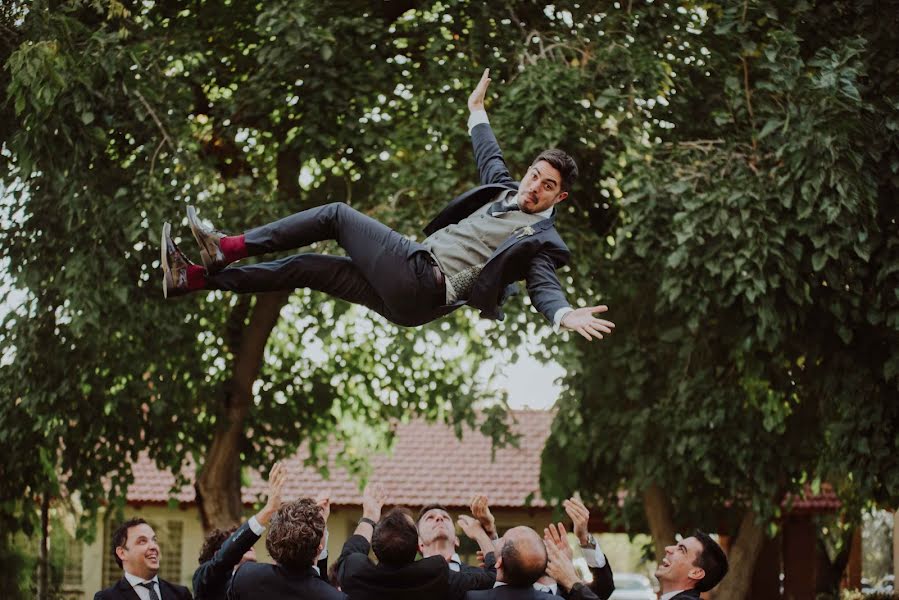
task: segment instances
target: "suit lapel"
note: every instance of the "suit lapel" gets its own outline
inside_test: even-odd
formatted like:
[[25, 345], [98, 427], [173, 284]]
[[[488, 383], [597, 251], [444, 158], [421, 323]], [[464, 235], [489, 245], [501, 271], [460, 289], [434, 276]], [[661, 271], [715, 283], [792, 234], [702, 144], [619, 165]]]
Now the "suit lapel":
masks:
[[140, 598], [131, 585], [127, 580], [123, 577], [116, 586], [116, 590], [121, 594], [122, 598], [129, 600], [140, 600]]
[[536, 235], [546, 230], [554, 225], [554, 212], [552, 217], [540, 220], [534, 225], [518, 228], [496, 248], [488, 261], [489, 262], [515, 244], [531, 236]]

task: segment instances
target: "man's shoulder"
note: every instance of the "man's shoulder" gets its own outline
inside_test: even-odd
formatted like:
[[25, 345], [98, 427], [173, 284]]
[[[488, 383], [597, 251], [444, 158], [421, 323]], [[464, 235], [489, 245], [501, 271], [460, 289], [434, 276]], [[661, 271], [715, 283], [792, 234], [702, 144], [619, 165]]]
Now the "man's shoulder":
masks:
[[97, 592], [94, 597], [94, 600], [115, 600], [125, 597], [122, 590], [130, 587], [125, 581], [123, 577], [110, 586]]

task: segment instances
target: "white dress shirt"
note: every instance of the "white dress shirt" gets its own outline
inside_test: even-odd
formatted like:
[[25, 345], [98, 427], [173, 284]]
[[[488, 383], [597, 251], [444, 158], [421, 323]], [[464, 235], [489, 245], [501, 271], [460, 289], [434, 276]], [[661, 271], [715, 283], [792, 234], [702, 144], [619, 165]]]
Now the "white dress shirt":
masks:
[[152, 581], [154, 589], [159, 600], [163, 600], [163, 598], [158, 581], [158, 576], [154, 576], [152, 579], [148, 580], [141, 578], [124, 571], [124, 576], [135, 592], [141, 600], [150, 600], [150, 594], [149, 589], [139, 584]]
[[[468, 121], [468, 128], [470, 136], [476, 125], [484, 123], [490, 123], [485, 110], [476, 110], [471, 112]], [[562, 318], [568, 313], [574, 310], [570, 307], [562, 307], [556, 311], [553, 317], [553, 332], [558, 333], [562, 330], [561, 322]], [[549, 218], [555, 208], [551, 207], [536, 214], [545, 218]], [[506, 202], [514, 201], [515, 196], [507, 197]]]

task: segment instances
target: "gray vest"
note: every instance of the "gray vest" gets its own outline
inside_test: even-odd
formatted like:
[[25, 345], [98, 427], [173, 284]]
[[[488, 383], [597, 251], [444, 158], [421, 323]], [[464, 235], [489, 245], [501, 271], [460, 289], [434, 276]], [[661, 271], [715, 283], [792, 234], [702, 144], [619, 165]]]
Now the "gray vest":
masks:
[[445, 275], [446, 287], [446, 303], [450, 304], [460, 299], [467, 299], [470, 292], [481, 271], [499, 245], [518, 230], [535, 224], [546, 217], [525, 213], [519, 210], [500, 213], [494, 216], [487, 211], [497, 199], [506, 198], [515, 191], [503, 192], [457, 224], [450, 225], [434, 233], [422, 242], [434, 257], [438, 265]]

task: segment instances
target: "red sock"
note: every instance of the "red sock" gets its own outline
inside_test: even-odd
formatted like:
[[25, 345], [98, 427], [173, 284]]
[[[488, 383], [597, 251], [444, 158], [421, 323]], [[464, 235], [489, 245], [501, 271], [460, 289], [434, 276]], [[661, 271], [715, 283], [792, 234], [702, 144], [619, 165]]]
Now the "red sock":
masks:
[[201, 265], [187, 265], [187, 291], [194, 291], [206, 288], [207, 282], [205, 272], [205, 268]]
[[228, 236], [221, 238], [220, 247], [225, 259], [229, 263], [234, 262], [248, 256], [244, 235]]

